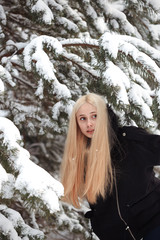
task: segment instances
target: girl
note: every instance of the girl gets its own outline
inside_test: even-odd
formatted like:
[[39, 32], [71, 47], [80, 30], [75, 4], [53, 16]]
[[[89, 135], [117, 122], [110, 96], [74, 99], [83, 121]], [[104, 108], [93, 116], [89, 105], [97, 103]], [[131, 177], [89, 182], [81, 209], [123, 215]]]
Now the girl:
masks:
[[71, 114], [61, 170], [62, 183], [64, 187], [64, 200], [79, 208], [83, 198], [86, 198], [90, 205], [91, 211], [87, 212], [85, 216], [90, 219], [93, 231], [98, 236], [100, 240], [129, 240], [133, 239], [156, 240], [160, 240], [160, 180], [154, 176], [153, 166], [160, 164], [160, 136], [150, 134], [141, 128], [131, 127], [118, 127], [117, 118], [110, 108], [106, 109], [106, 104], [103, 98], [96, 94], [90, 93], [80, 98], [76, 103]]

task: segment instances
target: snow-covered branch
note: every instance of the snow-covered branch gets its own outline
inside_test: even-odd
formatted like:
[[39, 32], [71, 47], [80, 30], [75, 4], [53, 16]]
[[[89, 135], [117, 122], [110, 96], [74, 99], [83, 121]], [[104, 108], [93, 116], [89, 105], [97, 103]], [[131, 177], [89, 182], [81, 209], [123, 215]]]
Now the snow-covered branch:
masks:
[[[17, 190], [23, 195], [28, 195], [28, 198], [35, 198], [40, 199], [42, 203], [46, 206], [50, 213], [53, 213], [59, 210], [59, 199], [63, 194], [63, 186], [48, 173], [43, 169], [31, 161], [30, 158], [29, 152], [19, 145], [17, 141], [21, 141], [21, 137], [19, 132], [15, 125], [8, 119], [0, 117], [0, 128], [2, 144], [2, 147], [5, 146], [11, 154], [3, 161], [8, 161], [8, 165], [12, 168], [13, 172], [16, 171], [15, 180], [15, 190]], [[5, 156], [1, 156], [1, 158], [5, 158]], [[9, 133], [12, 132], [12, 135]], [[36, 202], [34, 206], [36, 206]], [[29, 171], [29, 176], [28, 174]]]
[[99, 49], [99, 45], [98, 40], [90, 38], [86, 38], [82, 39], [78, 38], [73, 38], [75, 39], [68, 39], [62, 40], [60, 41], [63, 47], [78, 46], [76, 47], [80, 46], [84, 47], [95, 48]]
[[60, 55], [62, 52], [62, 46], [60, 42], [56, 39], [52, 37], [46, 36], [41, 36], [32, 40], [25, 48], [23, 53], [24, 55], [24, 64], [27, 71], [32, 71], [32, 66], [34, 66], [38, 74], [45, 80], [52, 84], [53, 84], [53, 93], [54, 95], [55, 93], [58, 98], [66, 97], [64, 98], [69, 98], [70, 96], [70, 92], [66, 85], [60, 83], [57, 79], [55, 74], [56, 70], [50, 60], [48, 56], [44, 50], [45, 46], [49, 51], [53, 51], [55, 55]]
[[22, 237], [25, 237], [27, 239], [31, 239], [40, 240], [44, 239], [44, 235], [43, 232], [37, 229], [34, 229], [30, 227], [30, 226], [26, 224], [20, 214], [16, 211], [10, 208], [9, 208], [5, 205], [0, 205], [0, 237], [1, 235], [3, 240], [3, 236], [7, 237], [7, 239], [16, 240], [20, 240], [25, 238]]

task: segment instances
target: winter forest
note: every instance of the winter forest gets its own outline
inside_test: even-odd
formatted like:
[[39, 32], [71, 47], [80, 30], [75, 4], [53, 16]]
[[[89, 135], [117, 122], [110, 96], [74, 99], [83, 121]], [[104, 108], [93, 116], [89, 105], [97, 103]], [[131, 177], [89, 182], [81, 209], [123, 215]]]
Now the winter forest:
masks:
[[[75, 240], [90, 239], [90, 223], [83, 217], [88, 205], [84, 202], [81, 209], [76, 209], [60, 200], [63, 193], [63, 187], [59, 180], [59, 172], [67, 129], [69, 116], [73, 106], [78, 97], [89, 92], [97, 93], [105, 97], [106, 101], [120, 118], [120, 125], [133, 125], [142, 127], [151, 132], [160, 133], [160, 2], [156, 0], [0, 0], [0, 239], [9, 240], [64, 240]], [[158, 177], [159, 168], [154, 169]]]

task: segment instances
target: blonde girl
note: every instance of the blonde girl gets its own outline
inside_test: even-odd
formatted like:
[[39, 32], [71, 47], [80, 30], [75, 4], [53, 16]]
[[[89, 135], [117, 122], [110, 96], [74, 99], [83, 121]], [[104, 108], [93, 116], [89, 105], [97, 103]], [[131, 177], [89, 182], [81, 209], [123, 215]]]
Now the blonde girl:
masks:
[[84, 197], [88, 200], [91, 210], [84, 215], [90, 219], [93, 231], [98, 236], [100, 240], [160, 240], [160, 179], [156, 178], [153, 168], [156, 165], [160, 165], [160, 136], [147, 133], [144, 129], [131, 126], [118, 127], [117, 118], [111, 109], [107, 107], [103, 98], [96, 94], [90, 93], [79, 98], [74, 107], [71, 115], [62, 164], [61, 169], [61, 176], [64, 187], [64, 200], [79, 208]]
[[[112, 189], [113, 179], [111, 159], [110, 152], [110, 124], [108, 118], [105, 100], [100, 96], [93, 93], [89, 94], [81, 97], [76, 103], [73, 109], [70, 119], [68, 133], [65, 148], [62, 166], [61, 170], [62, 182], [65, 190], [64, 197], [65, 200], [71, 203], [76, 207], [80, 207], [80, 202], [85, 196], [90, 203], [95, 203], [98, 195], [105, 196], [106, 191], [110, 192]], [[96, 122], [94, 131], [92, 136], [87, 136], [83, 134], [79, 126], [79, 121], [87, 121], [87, 119], [79, 119], [78, 112], [85, 104], [89, 104], [95, 108], [95, 113], [94, 111], [93, 116], [91, 111], [91, 117]]]

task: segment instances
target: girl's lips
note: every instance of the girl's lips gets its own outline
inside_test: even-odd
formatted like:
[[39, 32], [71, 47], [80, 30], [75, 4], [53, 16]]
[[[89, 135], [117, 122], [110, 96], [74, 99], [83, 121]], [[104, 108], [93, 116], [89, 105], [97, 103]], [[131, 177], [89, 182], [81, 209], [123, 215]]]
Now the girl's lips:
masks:
[[94, 132], [93, 128], [92, 130], [87, 130], [88, 133], [93, 133]]

